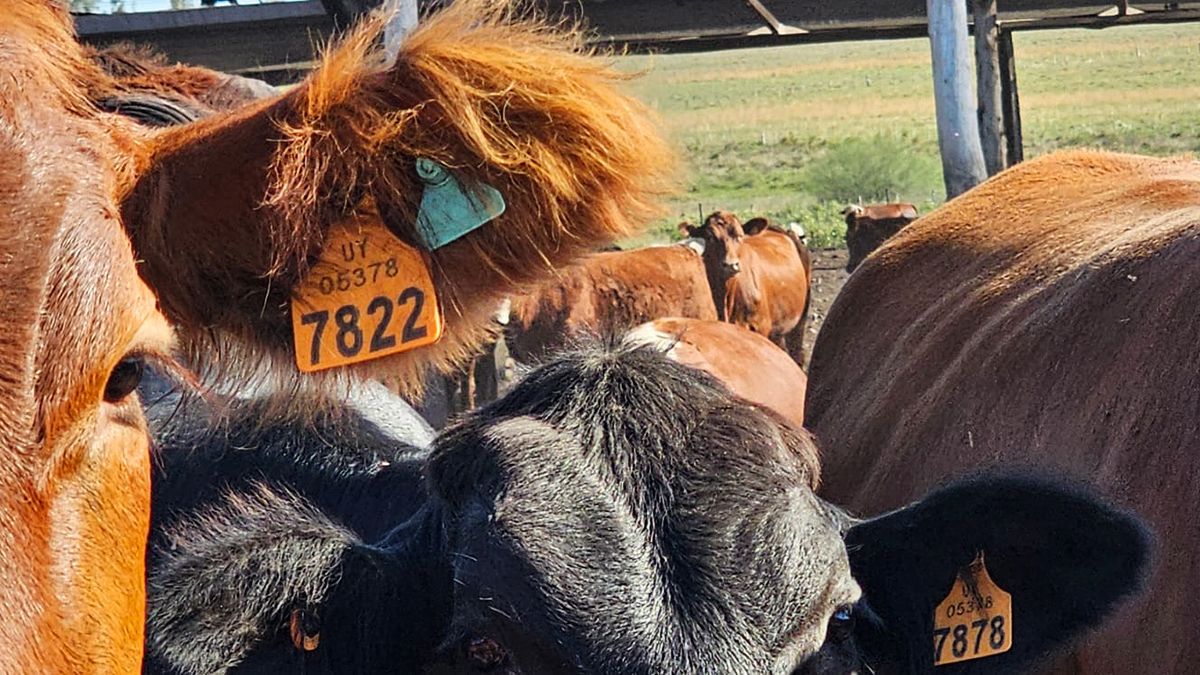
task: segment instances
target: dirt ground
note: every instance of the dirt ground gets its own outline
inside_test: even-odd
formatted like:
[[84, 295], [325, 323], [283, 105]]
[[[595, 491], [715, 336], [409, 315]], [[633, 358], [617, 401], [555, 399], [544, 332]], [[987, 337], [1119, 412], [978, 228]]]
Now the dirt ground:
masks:
[[844, 249], [811, 250], [813, 265], [813, 278], [811, 284], [812, 303], [805, 338], [805, 350], [806, 360], [811, 357], [813, 344], [832, 303], [844, 284], [848, 276], [845, 270], [848, 252]]

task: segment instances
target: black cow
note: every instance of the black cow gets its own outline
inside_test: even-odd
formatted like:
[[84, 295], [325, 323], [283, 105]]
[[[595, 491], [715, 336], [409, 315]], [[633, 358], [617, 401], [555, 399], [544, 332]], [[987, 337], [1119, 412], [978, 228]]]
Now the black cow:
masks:
[[[469, 415], [438, 437], [425, 467], [427, 496], [415, 512], [397, 507], [391, 533], [367, 538], [341, 522], [362, 517], [353, 503], [317, 507], [299, 494], [251, 488], [203, 507], [159, 546], [149, 581], [151, 662], [186, 673], [261, 672], [729, 674], [933, 673], [933, 614], [963, 568], [982, 551], [993, 579], [1013, 596], [1013, 647], [1007, 653], [939, 669], [939, 673], [1010, 673], [1027, 666], [1100, 621], [1139, 584], [1148, 553], [1147, 536], [1137, 521], [1078, 490], [1023, 477], [980, 477], [941, 490], [908, 508], [867, 521], [857, 521], [814, 495], [818, 472], [814, 441], [770, 412], [733, 397], [713, 379], [646, 348], [598, 347], [562, 357], [527, 376], [502, 399]], [[362, 494], [370, 519], [386, 515], [375, 496]]]

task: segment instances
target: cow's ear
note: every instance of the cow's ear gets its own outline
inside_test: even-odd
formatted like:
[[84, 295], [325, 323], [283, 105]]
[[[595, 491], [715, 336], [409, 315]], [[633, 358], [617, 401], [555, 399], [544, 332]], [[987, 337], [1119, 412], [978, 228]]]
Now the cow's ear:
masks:
[[755, 217], [743, 223], [743, 229], [746, 235], [751, 236], [758, 234], [769, 228], [769, 219], [762, 217]]
[[[413, 658], [417, 649], [431, 649], [438, 641], [434, 604], [448, 597], [448, 588], [437, 588], [423, 563], [405, 547], [433, 550], [423, 524], [399, 529], [388, 538], [394, 544], [386, 547], [370, 546], [295, 495], [260, 487], [249, 492], [231, 494], [203, 513], [171, 525], [167, 542], [153, 551], [147, 583], [146, 653], [148, 662], [174, 673], [215, 673], [242, 664], [249, 670], [272, 670], [303, 665], [307, 658], [323, 658], [344, 664], [363, 655], [386, 656], [390, 661]], [[377, 625], [385, 639], [367, 639], [367, 633]], [[419, 624], [402, 620], [405, 611], [423, 618]]]
[[[956, 622], [966, 625], [967, 644], [956, 644], [952, 626], [942, 646], [944, 659], [960, 648], [969, 653], [976, 645], [988, 652], [987, 643], [1012, 646], [1003, 653], [958, 663], [951, 668], [939, 667], [938, 672], [1016, 673], [1104, 620], [1121, 600], [1140, 588], [1147, 571], [1151, 544], [1148, 533], [1136, 517], [1114, 509], [1080, 488], [1023, 476], [984, 476], [947, 487], [906, 508], [850, 527], [845, 537], [853, 574], [880, 623], [860, 622], [858, 638], [869, 662], [898, 664], [909, 672], [933, 672], [938, 636], [935, 632], [934, 615], [952, 595], [968, 604], [954, 603], [939, 625]], [[982, 579], [973, 563], [979, 559], [995, 586], [1011, 596], [1011, 614], [998, 622], [993, 614], [984, 628], [972, 624], [981, 617], [970, 612], [970, 597], [962, 597], [960, 578]], [[1001, 604], [1000, 593], [995, 593], [996, 608]]]
[[701, 236], [700, 228], [698, 228], [688, 221], [682, 221], [677, 225], [677, 229], [681, 236], [686, 237], [691, 237], [696, 238]]
[[[241, 662], [248, 654], [280, 632], [289, 622], [293, 610], [315, 613], [334, 590], [344, 562], [362, 545], [352, 533], [332, 522], [297, 497], [262, 487], [251, 492], [230, 494], [204, 512], [171, 524], [165, 539], [153, 549], [147, 584], [147, 656], [153, 663], [168, 664], [173, 673], [221, 672]], [[318, 641], [320, 629], [314, 622], [304, 621], [311, 640]]]
[[[438, 343], [350, 367], [415, 383], [429, 365], [446, 368], [470, 356], [489, 335], [493, 308], [502, 297], [600, 245], [629, 234], [656, 213], [671, 179], [673, 157], [651, 113], [620, 88], [627, 76], [587, 53], [579, 34], [512, 17], [495, 0], [465, 0], [431, 18], [406, 39], [395, 62], [387, 66], [374, 50], [383, 22], [376, 17], [347, 38], [307, 81], [286, 93], [229, 114], [157, 132], [141, 140], [122, 199], [122, 215], [146, 278], [194, 358], [219, 356], [222, 366], [266, 365], [292, 376], [298, 366], [290, 308], [293, 294], [322, 254], [336, 254], [340, 241], [328, 246], [332, 227], [349, 222], [379, 224], [424, 262], [440, 309], [444, 336]], [[335, 315], [346, 303], [330, 300], [323, 347], [342, 355], [427, 337], [434, 327], [406, 321], [418, 301], [411, 292], [401, 301], [381, 285], [383, 300]], [[368, 262], [361, 275], [351, 266], [312, 291], [332, 296], [351, 286], [373, 290], [384, 275], [395, 278], [398, 267]], [[392, 317], [387, 331], [374, 332], [384, 315]], [[315, 335], [317, 320], [300, 328]]]

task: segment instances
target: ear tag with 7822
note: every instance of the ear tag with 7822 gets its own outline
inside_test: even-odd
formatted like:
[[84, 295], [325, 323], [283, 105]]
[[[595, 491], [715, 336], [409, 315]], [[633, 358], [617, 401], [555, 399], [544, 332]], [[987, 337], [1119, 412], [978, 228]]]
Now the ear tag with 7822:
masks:
[[1013, 642], [1013, 619], [1012, 596], [991, 580], [981, 551], [972, 563], [960, 572], [947, 596], [934, 611], [934, 663], [938, 666], [997, 655], [1011, 650]]
[[301, 372], [311, 372], [363, 362], [429, 345], [440, 340], [443, 328], [434, 283], [423, 253], [401, 241], [375, 217], [358, 217], [332, 226], [319, 258], [293, 292], [291, 311], [296, 363]]

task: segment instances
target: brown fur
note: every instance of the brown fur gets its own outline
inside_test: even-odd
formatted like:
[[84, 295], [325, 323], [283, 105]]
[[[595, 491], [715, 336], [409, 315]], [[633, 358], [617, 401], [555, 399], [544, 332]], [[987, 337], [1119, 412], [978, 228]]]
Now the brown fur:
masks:
[[720, 319], [739, 325], [766, 337], [787, 351], [798, 364], [804, 364], [803, 338], [809, 305], [811, 261], [805, 246], [794, 234], [771, 227], [766, 219], [756, 218], [748, 221], [748, 230], [733, 213], [719, 211], [710, 215], [701, 227], [688, 229], [691, 236], [704, 238], [706, 245], [704, 257], [707, 276]]
[[[247, 375], [262, 361], [277, 379], [311, 391], [351, 374], [300, 378], [293, 370], [287, 314], [289, 291], [320, 248], [331, 222], [375, 203], [398, 236], [415, 242], [412, 224], [420, 194], [412, 171], [413, 158], [426, 155], [499, 187], [510, 203], [507, 215], [431, 256], [447, 319], [447, 337], [435, 347], [355, 370], [397, 373], [410, 385], [425, 364], [446, 366], [485, 337], [496, 298], [628, 230], [649, 212], [663, 186], [669, 155], [643, 110], [615, 88], [622, 77], [577, 50], [578, 39], [530, 22], [507, 24], [491, 3], [461, 2], [412, 36], [395, 68], [373, 65], [367, 47], [377, 33], [377, 22], [328, 57], [323, 71], [292, 92], [190, 125], [154, 132], [96, 108], [95, 102], [128, 89], [75, 41], [66, 9], [44, 0], [7, 0], [0, 18], [0, 311], [7, 323], [0, 340], [0, 545], [0, 673], [131, 673], [140, 668], [144, 614], [143, 563], [149, 511], [148, 437], [137, 396], [105, 393], [118, 362], [169, 351], [169, 331], [154, 302], [172, 319], [196, 362]], [[284, 413], [302, 411], [307, 402], [299, 399]]]
[[154, 298], [135, 273], [132, 251], [116, 215], [115, 186], [117, 148], [104, 125], [93, 119], [85, 88], [91, 74], [69, 31], [69, 15], [43, 2], [8, 3], [0, 17], [0, 159], [5, 168], [0, 178], [0, 310], [6, 321], [0, 341], [0, 433], [4, 455], [0, 468], [0, 633], [0, 672], [129, 673], [139, 667], [144, 609], [143, 552], [148, 524], [149, 490], [148, 441], [136, 397], [102, 403], [107, 374], [128, 350], [165, 351], [165, 329], [154, 309]]
[[151, 93], [192, 107], [201, 115], [234, 109], [275, 92], [273, 87], [262, 81], [223, 73], [202, 67], [168, 63], [165, 56], [147, 47], [124, 43], [120, 43], [102, 48], [88, 48], [84, 53], [101, 68], [106, 77], [93, 84], [93, 97], [98, 98], [135, 93]]
[[[673, 317], [654, 320], [631, 331], [627, 340], [661, 345], [672, 360], [710, 373], [736, 395], [754, 404], [774, 411], [797, 428], [803, 428], [804, 399], [807, 381], [805, 373], [789, 355], [764, 337], [730, 323], [724, 322]], [[819, 466], [815, 452], [810, 462], [814, 469]]]
[[944, 479], [987, 464], [1032, 464], [1064, 470], [1096, 484], [1110, 498], [1149, 519], [1161, 539], [1149, 592], [1055, 671], [1095, 673], [1190, 672], [1200, 658], [1190, 599], [1200, 580], [1200, 475], [1192, 455], [1200, 445], [1200, 315], [1196, 310], [1200, 282], [1200, 162], [1077, 151], [1044, 157], [1015, 167], [910, 225], [852, 275], [829, 313], [813, 353], [807, 417], [825, 450], [824, 497], [865, 515], [904, 505]]
[[[123, 209], [144, 262], [143, 273], [156, 286], [169, 317], [188, 329], [191, 358], [230, 353], [234, 345], [249, 345], [252, 351], [234, 365], [266, 360], [275, 374], [294, 370], [287, 310], [289, 291], [312, 259], [329, 224], [356, 211], [377, 210], [400, 238], [416, 243], [414, 225], [421, 192], [412, 164], [416, 157], [430, 157], [452, 167], [459, 175], [496, 185], [509, 203], [504, 216], [430, 256], [446, 324], [446, 337], [433, 347], [372, 362], [355, 370], [393, 377], [413, 388], [430, 362], [445, 370], [465, 360], [488, 337], [491, 311], [508, 288], [528, 283], [597, 244], [628, 233], [654, 210], [670, 156], [644, 109], [613, 86], [625, 77], [579, 51], [579, 38], [524, 21], [509, 23], [496, 2], [467, 2], [431, 19], [407, 39], [394, 67], [384, 67], [371, 48], [382, 24], [376, 19], [352, 35], [302, 87], [250, 109], [159, 134], [147, 169]], [[253, 176], [199, 170], [219, 157], [224, 165], [256, 170]], [[238, 250], [239, 260], [214, 272], [206, 261]], [[165, 241], [175, 242], [176, 255], [163, 255]], [[329, 373], [308, 379], [316, 384], [339, 376]], [[214, 209], [212, 195], [221, 195], [222, 208]], [[215, 286], [224, 293], [199, 293]], [[210, 304], [193, 300], [208, 295]]]
[[716, 313], [711, 301], [701, 259], [691, 250], [681, 246], [660, 246], [625, 251], [597, 253], [561, 271], [557, 278], [545, 282], [532, 292], [513, 298], [505, 341], [514, 359], [526, 363], [534, 363], [567, 346], [584, 335], [614, 337], [642, 323], [659, 317], [676, 316], [715, 320]]

